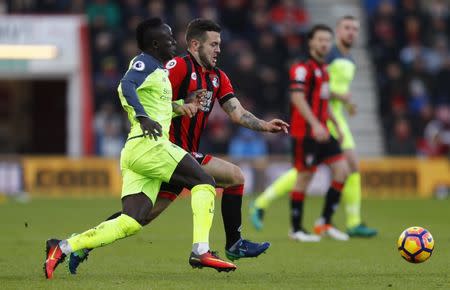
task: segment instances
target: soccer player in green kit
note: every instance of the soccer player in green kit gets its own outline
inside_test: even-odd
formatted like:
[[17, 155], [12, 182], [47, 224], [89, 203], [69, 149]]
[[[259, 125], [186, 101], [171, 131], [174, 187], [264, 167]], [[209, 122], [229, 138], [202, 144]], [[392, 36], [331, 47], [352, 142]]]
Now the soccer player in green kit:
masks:
[[[356, 114], [356, 106], [352, 103], [350, 91], [350, 86], [356, 72], [356, 66], [350, 52], [359, 32], [359, 22], [354, 16], [345, 16], [338, 19], [336, 30], [336, 43], [327, 58], [330, 81], [331, 100], [330, 105], [337, 122], [341, 129], [343, 135], [341, 147], [348, 162], [351, 173], [347, 179], [343, 191], [343, 199], [345, 207], [347, 232], [350, 236], [357, 237], [371, 237], [377, 234], [376, 230], [368, 227], [361, 222], [361, 216], [360, 212], [361, 204], [361, 178], [359, 173], [357, 156], [355, 150], [355, 143], [344, 114], [344, 107], [350, 115]], [[262, 229], [264, 212], [273, 200], [286, 194], [291, 191], [294, 186], [297, 175], [297, 171], [293, 168], [281, 176], [274, 182], [252, 203], [250, 212], [252, 223], [257, 229]], [[337, 133], [332, 123], [329, 120], [328, 126], [332, 135], [337, 138]]]
[[190, 189], [192, 196], [191, 202], [193, 214], [193, 244], [190, 262], [193, 267], [210, 267], [222, 271], [236, 270], [236, 266], [217, 257], [209, 248], [209, 233], [212, 223], [214, 212], [215, 182], [213, 178], [206, 174], [193, 157], [181, 148], [170, 142], [168, 134], [172, 116], [176, 114], [194, 115], [197, 107], [189, 104], [172, 103], [172, 88], [163, 64], [175, 55], [175, 42], [170, 27], [158, 18], [152, 18], [139, 24], [136, 31], [138, 46], [143, 52], [131, 61], [129, 69], [121, 81], [118, 89], [120, 101], [129, 118], [131, 125], [129, 136], [121, 154], [121, 167], [123, 179], [122, 196], [122, 214], [78, 235], [73, 236], [66, 240], [49, 239], [46, 244], [46, 260], [44, 264], [44, 271], [47, 278], [52, 278], [55, 269], [68, 255], [81, 249], [93, 249], [136, 234], [148, 222], [149, 214], [154, 204], [162, 182], [178, 185]]

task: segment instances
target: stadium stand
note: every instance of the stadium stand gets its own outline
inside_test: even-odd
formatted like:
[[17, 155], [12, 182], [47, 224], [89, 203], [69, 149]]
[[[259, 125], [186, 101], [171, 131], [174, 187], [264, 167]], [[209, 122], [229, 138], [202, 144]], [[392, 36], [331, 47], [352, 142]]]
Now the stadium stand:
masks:
[[450, 141], [450, 52], [449, 47], [450, 17], [449, 2], [440, 0], [427, 1], [405, 0], [397, 1], [383, 0], [379, 1], [367, 0], [365, 4], [369, 19], [369, 45], [376, 68], [379, 100], [378, 101], [378, 110], [383, 123], [385, 139], [385, 145], [388, 153], [392, 155], [410, 155], [435, 156], [448, 154]]

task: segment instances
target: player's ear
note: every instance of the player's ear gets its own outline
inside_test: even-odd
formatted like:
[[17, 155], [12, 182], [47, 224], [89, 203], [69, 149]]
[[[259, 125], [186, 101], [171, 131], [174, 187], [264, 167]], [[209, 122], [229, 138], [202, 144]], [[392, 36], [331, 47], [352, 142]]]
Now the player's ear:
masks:
[[196, 39], [192, 39], [191, 42], [191, 46], [196, 52], [200, 46], [200, 41]]
[[152, 42], [152, 46], [154, 49], [158, 49], [159, 46], [159, 42], [157, 40], [153, 40]]

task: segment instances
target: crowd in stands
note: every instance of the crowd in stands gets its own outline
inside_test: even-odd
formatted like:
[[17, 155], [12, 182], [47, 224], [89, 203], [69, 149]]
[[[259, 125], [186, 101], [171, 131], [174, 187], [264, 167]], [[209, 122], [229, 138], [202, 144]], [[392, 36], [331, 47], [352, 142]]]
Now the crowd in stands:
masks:
[[450, 143], [450, 51], [449, 47], [450, 25], [450, 3], [446, 0], [431, 0], [427, 1], [409, 0], [365, 0], [369, 23], [369, 47], [375, 64], [378, 88], [379, 102], [378, 110], [383, 124], [386, 149], [389, 154], [400, 155], [438, 156], [448, 154]]
[[[185, 53], [184, 33], [188, 22], [195, 17], [209, 18], [219, 22], [223, 28], [222, 37], [222, 51], [218, 65], [229, 75], [237, 96], [245, 107], [266, 120], [275, 116], [288, 119], [289, 101], [287, 95], [287, 70], [291, 62], [305, 51], [305, 34], [311, 22], [302, 0], [196, 0], [188, 1], [166, 0], [41, 0], [0, 0], [0, 10], [12, 13], [31, 13], [86, 14], [89, 23], [91, 40], [92, 77], [94, 81], [96, 115], [94, 125], [96, 137], [96, 153], [105, 156], [118, 156], [128, 130], [125, 116], [122, 112], [116, 90], [117, 86], [131, 59], [138, 53], [134, 31], [138, 23], [145, 18], [158, 16], [171, 25], [177, 40], [180, 54]], [[369, 46], [376, 69], [376, 80], [379, 90], [379, 110], [384, 129], [387, 152], [393, 155], [417, 155], [435, 156], [448, 153], [450, 117], [450, 65], [449, 46], [450, 22], [449, 3], [445, 0], [434, 0], [424, 1], [425, 5], [415, 0], [365, 0], [369, 27]], [[234, 126], [217, 103], [203, 137], [200, 151], [241, 156], [263, 156], [267, 154], [284, 154], [289, 151], [289, 141], [287, 136], [254, 133]]]
[[[185, 53], [186, 44], [184, 37], [185, 29], [189, 21], [197, 17], [202, 17], [212, 19], [220, 23], [223, 29], [222, 36], [222, 53], [219, 60], [219, 66], [230, 76], [236, 95], [244, 106], [263, 119], [275, 116], [288, 119], [288, 101], [286, 93], [287, 82], [285, 77], [289, 63], [293, 57], [299, 56], [304, 46], [304, 33], [308, 27], [308, 16], [300, 1], [296, 0], [273, 1], [269, 0], [229, 0], [225, 1], [213, 0], [180, 1], [156, 0], [134, 0], [112, 1], [107, 0], [77, 1], [60, 0], [26, 1], [9, 1], [9, 11], [16, 13], [86, 13], [89, 22], [91, 38], [95, 104], [97, 111], [95, 119], [96, 144], [97, 154], [118, 156], [120, 151], [115, 151], [120, 142], [124, 142], [127, 130], [126, 125], [121, 125], [117, 120], [125, 120], [116, 93], [117, 85], [129, 62], [138, 52], [135, 42], [135, 28], [140, 21], [149, 17], [160, 17], [172, 26], [181, 54]], [[201, 146], [203, 151], [215, 153], [260, 156], [269, 153], [285, 153], [288, 149], [287, 135], [281, 143], [279, 138], [237, 130], [217, 104], [210, 116], [210, 121]], [[258, 150], [243, 145], [252, 139], [253, 144], [262, 144]]]

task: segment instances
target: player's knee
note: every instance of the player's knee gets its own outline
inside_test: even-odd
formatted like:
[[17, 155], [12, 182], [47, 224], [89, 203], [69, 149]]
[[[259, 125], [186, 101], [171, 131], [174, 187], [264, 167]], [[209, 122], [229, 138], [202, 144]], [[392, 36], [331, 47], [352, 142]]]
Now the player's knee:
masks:
[[348, 163], [342, 160], [343, 161], [340, 161], [332, 167], [332, 171], [334, 179], [339, 181], [344, 182], [347, 178], [350, 173], [350, 171]]
[[311, 174], [301, 173], [299, 174], [298, 174], [296, 182], [294, 188], [294, 190], [303, 192], [304, 191], [305, 191], [309, 184], [311, 180]]
[[[150, 212], [138, 211], [140, 212], [127, 212], [126, 214], [139, 224], [142, 226], [144, 226], [148, 224], [150, 222], [149, 217]], [[131, 226], [126, 228], [130, 231], [131, 231], [135, 228]], [[135, 233], [131, 233], [129, 234], [133, 234]]]
[[213, 177], [205, 173], [203, 175], [202, 173], [201, 180], [200, 179], [199, 184], [208, 184], [214, 187], [216, 187], [216, 183]]
[[350, 160], [348, 163], [349, 171], [349, 173], [354, 173], [359, 171], [359, 167], [358, 162], [354, 160]]
[[216, 187], [216, 184], [214, 178], [202, 170], [198, 172], [197, 172], [196, 176], [192, 177], [192, 183], [191, 188], [197, 185], [204, 184], [206, 184]]
[[245, 183], [245, 179], [244, 175], [242, 171], [238, 166], [234, 165], [231, 171], [231, 185], [241, 185]]

